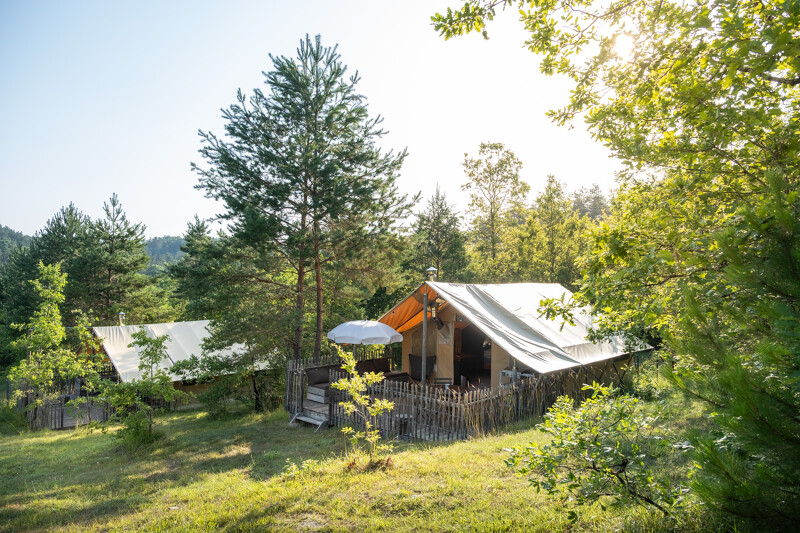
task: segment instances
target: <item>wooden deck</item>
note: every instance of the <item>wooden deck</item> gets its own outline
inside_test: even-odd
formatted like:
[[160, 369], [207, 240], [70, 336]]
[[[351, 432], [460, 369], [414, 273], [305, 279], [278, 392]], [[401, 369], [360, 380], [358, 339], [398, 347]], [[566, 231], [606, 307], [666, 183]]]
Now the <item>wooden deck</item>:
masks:
[[[622, 380], [632, 356], [628, 354], [619, 357], [594, 364], [541, 375], [523, 375], [511, 382], [490, 389], [491, 380], [488, 372], [473, 376], [465, 386], [429, 385], [424, 389], [415, 383], [384, 380], [370, 387], [369, 396], [384, 399], [395, 404], [393, 409], [374, 418], [372, 425], [386, 439], [444, 441], [465, 439], [485, 434], [521, 418], [541, 415], [563, 394], [578, 400], [584, 399], [589, 393], [583, 389], [583, 384], [592, 382], [617, 384]], [[285, 406], [293, 422], [301, 421], [318, 426], [318, 430], [330, 426], [361, 426], [361, 421], [345, 412], [341, 404], [349, 399], [345, 391], [329, 390], [329, 404], [308, 398], [307, 369], [331, 366], [327, 370], [330, 384], [347, 377], [346, 373], [333, 365], [338, 361], [333, 358], [324, 358], [314, 363], [306, 360], [290, 361], [287, 367], [287, 382]]]

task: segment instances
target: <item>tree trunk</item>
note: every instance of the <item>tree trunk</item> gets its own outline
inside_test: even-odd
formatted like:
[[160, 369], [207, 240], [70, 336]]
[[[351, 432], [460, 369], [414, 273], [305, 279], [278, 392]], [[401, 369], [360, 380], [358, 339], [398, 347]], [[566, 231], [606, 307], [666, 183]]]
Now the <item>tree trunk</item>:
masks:
[[[322, 270], [320, 254], [318, 241], [315, 238], [314, 247], [315, 279], [316, 283], [316, 325], [314, 351], [313, 354], [315, 364], [318, 362], [321, 354], [321, 347], [323, 324], [323, 291]], [[315, 233], [319, 231], [318, 223], [315, 221], [314, 226]]]
[[254, 398], [254, 409], [258, 412], [263, 411], [263, 404], [260, 396], [260, 392], [258, 388], [255, 372], [251, 372], [251, 381], [253, 390]]
[[[295, 360], [302, 359], [302, 342], [304, 315], [305, 272], [306, 266], [305, 249], [301, 249], [298, 261], [297, 274], [296, 297], [297, 325], [295, 329], [293, 345], [293, 355]], [[307, 213], [301, 212], [300, 230], [304, 231], [306, 227]], [[304, 193], [303, 204], [307, 203], [307, 194]]]
[[299, 264], [297, 273], [298, 275], [296, 289], [297, 292], [296, 297], [297, 325], [294, 332], [293, 349], [293, 355], [295, 360], [301, 359], [302, 355], [302, 338], [303, 330], [305, 278], [305, 261], [301, 260]]

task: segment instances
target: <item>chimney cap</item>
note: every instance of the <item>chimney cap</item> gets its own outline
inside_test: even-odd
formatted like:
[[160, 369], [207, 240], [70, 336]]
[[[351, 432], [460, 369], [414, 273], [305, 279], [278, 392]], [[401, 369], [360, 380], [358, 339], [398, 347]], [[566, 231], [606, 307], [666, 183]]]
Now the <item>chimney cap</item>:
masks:
[[436, 281], [437, 279], [437, 275], [438, 271], [435, 267], [431, 266], [426, 271], [428, 275], [429, 281]]

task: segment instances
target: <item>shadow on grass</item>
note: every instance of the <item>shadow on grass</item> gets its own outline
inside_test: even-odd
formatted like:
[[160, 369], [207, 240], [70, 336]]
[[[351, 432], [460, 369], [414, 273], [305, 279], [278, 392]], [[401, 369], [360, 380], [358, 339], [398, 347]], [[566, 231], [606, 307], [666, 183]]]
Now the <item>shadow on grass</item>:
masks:
[[[44, 431], [0, 438], [0, 472], [4, 481], [0, 485], [0, 530], [19, 531], [71, 526], [89, 530], [96, 523], [134, 521], [142, 509], [157, 507], [168, 493], [176, 498], [174, 489], [184, 489], [218, 475], [233, 472], [253, 481], [270, 483], [280, 476], [288, 462], [299, 465], [308, 460], [324, 461], [341, 459], [344, 466], [346, 439], [336, 426], [317, 434], [312, 427], [288, 425], [288, 415], [280, 409], [266, 414], [242, 413], [212, 419], [202, 410], [190, 409], [158, 416], [158, 429], [165, 434], [164, 438], [131, 454], [125, 453], [111, 430], [105, 433], [83, 429], [75, 431]], [[268, 502], [236, 521], [242, 525], [260, 521], [269, 521], [283, 509], [279, 502]], [[415, 450], [453, 446], [457, 441], [444, 442], [396, 442], [392, 455]], [[529, 419], [497, 431], [513, 437], [530, 430], [539, 419]]]
[[153, 502], [159, 493], [192, 484], [204, 477], [238, 470], [255, 480], [265, 480], [280, 474], [288, 460], [299, 464], [308, 459], [322, 460], [343, 452], [344, 438], [336, 430], [315, 434], [313, 428], [289, 427], [287, 415], [279, 410], [264, 414], [245, 413], [212, 420], [201, 411], [186, 410], [158, 417], [158, 426], [166, 437], [131, 454], [123, 452], [111, 429], [108, 433], [84, 430], [66, 432], [44, 431], [0, 438], [0, 471], [4, 480], [0, 487], [0, 530], [18, 531], [77, 524], [87, 525], [97, 520], [111, 520], [133, 512]]
[[[20, 531], [29, 530], [40, 531], [46, 528], [53, 528], [67, 525], [78, 526], [87, 526], [99, 520], [110, 519], [132, 509], [136, 504], [128, 498], [109, 498], [89, 505], [73, 506], [66, 508], [48, 505], [47, 500], [42, 500], [33, 505], [29, 502], [23, 505], [17, 504], [13, 506], [4, 505], [0, 512], [0, 531]], [[60, 494], [53, 494], [52, 498], [60, 498]], [[46, 497], [46, 493], [39, 496]]]

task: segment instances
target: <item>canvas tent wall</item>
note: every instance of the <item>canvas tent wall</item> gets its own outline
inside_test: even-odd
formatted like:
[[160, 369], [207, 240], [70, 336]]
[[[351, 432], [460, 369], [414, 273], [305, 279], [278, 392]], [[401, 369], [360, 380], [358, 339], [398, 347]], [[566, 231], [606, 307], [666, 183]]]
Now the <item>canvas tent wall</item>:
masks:
[[[211, 334], [208, 330], [209, 320], [197, 321], [165, 323], [155, 324], [96, 327], [92, 328], [94, 333], [102, 342], [102, 348], [111, 361], [121, 380], [125, 382], [141, 378], [139, 369], [140, 359], [138, 348], [129, 346], [133, 341], [132, 333], [141, 330], [145, 330], [150, 338], [169, 334], [169, 339], [166, 344], [168, 358], [162, 361], [160, 366], [177, 382], [181, 378], [169, 371], [175, 362], [188, 359], [193, 355], [199, 357], [203, 356], [202, 341]], [[224, 355], [230, 354], [231, 350], [215, 353]]]
[[[427, 291], [429, 302], [440, 300], [440, 311], [452, 307], [456, 313], [474, 325], [522, 367], [543, 374], [579, 367], [621, 357], [632, 351], [627, 347], [620, 336], [601, 343], [594, 343], [586, 339], [593, 322], [588, 310], [579, 310], [575, 315], [575, 325], [563, 324], [559, 321], [545, 319], [538, 310], [541, 300], [548, 298], [570, 298], [573, 294], [558, 284], [526, 283], [504, 284], [457, 284], [434, 282], [426, 282], [402, 302], [379, 319], [403, 334], [419, 327], [422, 322], [422, 294]], [[634, 351], [649, 349], [647, 345], [641, 344]]]

